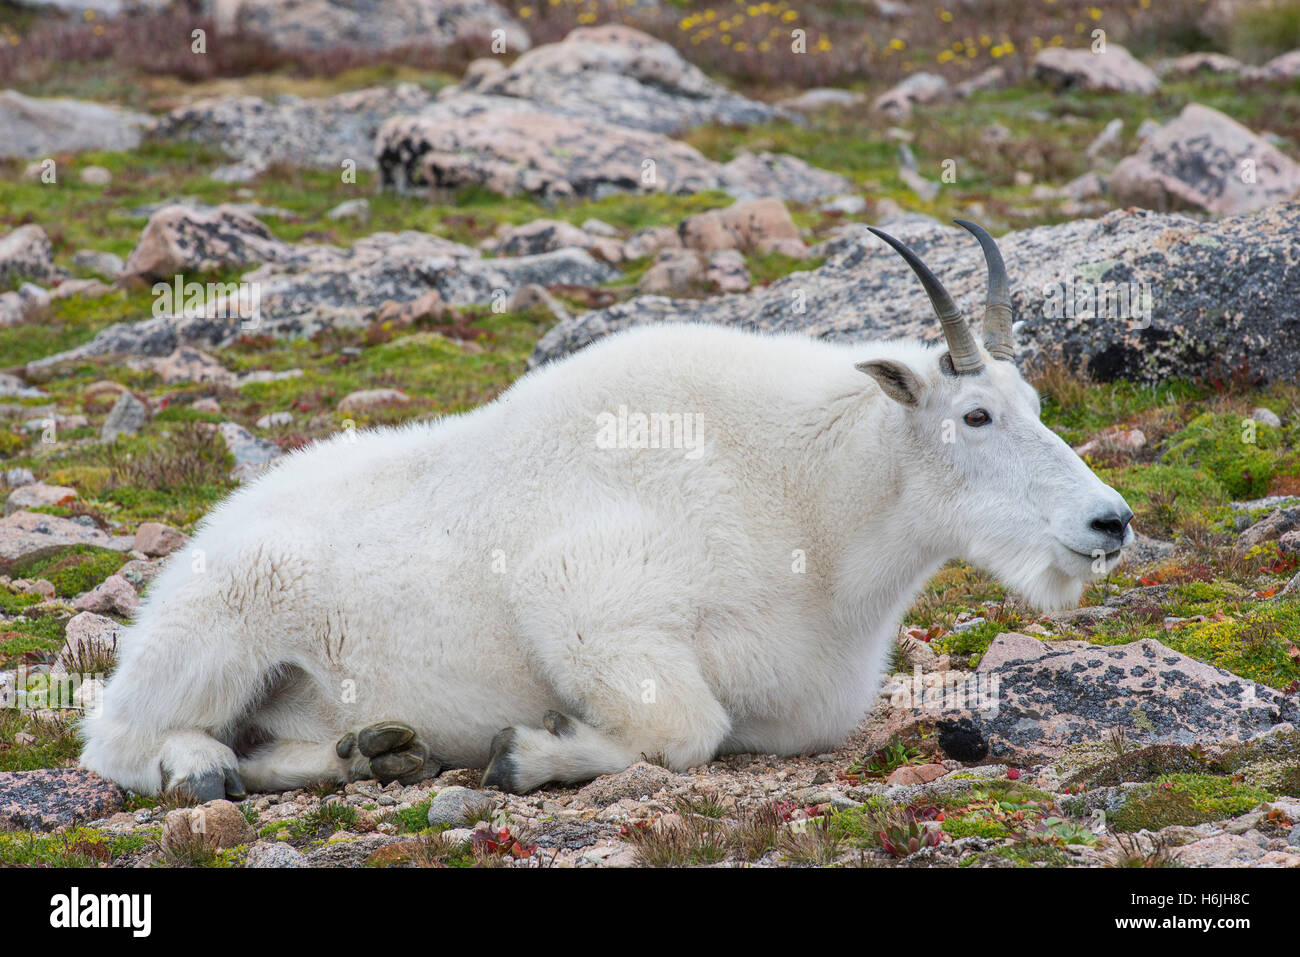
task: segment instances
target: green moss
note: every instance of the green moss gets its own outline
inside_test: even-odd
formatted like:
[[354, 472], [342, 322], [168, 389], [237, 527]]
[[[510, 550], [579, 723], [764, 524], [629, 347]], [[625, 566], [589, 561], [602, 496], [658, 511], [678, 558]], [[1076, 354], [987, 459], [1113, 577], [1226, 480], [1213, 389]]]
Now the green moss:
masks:
[[431, 800], [426, 800], [406, 808], [397, 810], [392, 818], [403, 833], [421, 833], [427, 831], [444, 829], [440, 826], [431, 828], [428, 821], [428, 816]]
[[1174, 825], [1190, 826], [1244, 814], [1259, 804], [1272, 799], [1270, 792], [1245, 784], [1237, 784], [1226, 778], [1202, 774], [1175, 774], [1148, 785], [1131, 795], [1122, 808], [1110, 818], [1110, 828], [1117, 832], [1133, 832], [1144, 829], [1152, 831]]
[[1144, 412], [1163, 407], [1176, 407], [1182, 403], [1200, 398], [1205, 394], [1203, 387], [1181, 380], [1171, 380], [1158, 386], [1150, 386], [1124, 381], [1073, 387], [1067, 395], [1063, 389], [1053, 390], [1049, 385], [1039, 386], [1046, 390], [1042, 398], [1042, 420], [1072, 444], [1079, 444], [1098, 432], [1114, 428], [1117, 423], [1124, 423]]
[[7, 614], [14, 615], [20, 614], [27, 608], [42, 601], [42, 597], [38, 594], [30, 594], [14, 591], [9, 586], [0, 585], [0, 610]]
[[38, 660], [52, 660], [53, 656], [63, 645], [65, 627], [69, 616], [65, 613], [18, 618], [0, 622], [0, 668], [12, 668], [33, 656]]
[[1300, 634], [1300, 600], [1288, 598], [1259, 602], [1235, 610], [1225, 619], [1184, 623], [1167, 632], [1159, 621], [1143, 623], [1121, 616], [1101, 621], [1089, 638], [1099, 644], [1124, 644], [1134, 640], [1152, 638], [1181, 653], [1275, 688], [1284, 688], [1300, 676], [1300, 665], [1290, 656], [1288, 649], [1295, 636]]
[[29, 440], [28, 436], [11, 430], [7, 428], [0, 428], [0, 456], [8, 457], [16, 454], [27, 447]]
[[1017, 810], [1042, 810], [1052, 807], [1055, 799], [1052, 794], [1021, 782], [1003, 778], [989, 779], [971, 779], [969, 786], [960, 789], [927, 795], [926, 800], [945, 810], [962, 812], [969, 808], [971, 814], [995, 808], [1001, 812], [1013, 813]]
[[1266, 493], [1275, 470], [1281, 444], [1279, 430], [1240, 416], [1205, 412], [1193, 419], [1185, 428], [1171, 436], [1165, 443], [1162, 459], [1166, 464], [1200, 467], [1215, 478], [1234, 499], [1258, 498]]
[[91, 868], [110, 863], [143, 850], [148, 844], [147, 836], [136, 834], [114, 837], [93, 829], [82, 827], [75, 827], [50, 835], [17, 832], [0, 832], [0, 867], [46, 867]]
[[1134, 511], [1141, 526], [1151, 533], [1167, 537], [1188, 520], [1225, 504], [1231, 496], [1221, 482], [1207, 470], [1195, 465], [1156, 463], [1093, 468], [1099, 477], [1121, 493]]
[[884, 822], [889, 820], [901, 810], [901, 806], [893, 804], [880, 796], [871, 796], [863, 804], [858, 807], [832, 811], [827, 817], [826, 826], [831, 833], [842, 837], [855, 847], [868, 848], [880, 847], [877, 833], [882, 827]]
[[104, 548], [82, 545], [67, 548], [50, 555], [18, 562], [12, 566], [10, 574], [15, 577], [33, 578], [44, 578], [54, 584], [58, 596], [67, 598], [76, 596], [95, 587], [119, 569], [129, 559], [125, 554]]
[[1009, 837], [1009, 830], [993, 816], [978, 814], [973, 814], [965, 817], [947, 817], [942, 824], [943, 830], [955, 839], [967, 837], [976, 837], [1000, 839]]
[[969, 656], [970, 666], [976, 665], [996, 637], [1003, 633], [1016, 630], [1021, 624], [1019, 616], [1013, 613], [1001, 621], [986, 621], [963, 631], [952, 631], [931, 643], [936, 653], [943, 654]]

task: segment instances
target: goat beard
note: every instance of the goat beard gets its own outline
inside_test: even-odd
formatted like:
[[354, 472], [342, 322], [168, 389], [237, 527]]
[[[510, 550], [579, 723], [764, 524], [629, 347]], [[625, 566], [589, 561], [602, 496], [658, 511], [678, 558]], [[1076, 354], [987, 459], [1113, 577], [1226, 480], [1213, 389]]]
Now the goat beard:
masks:
[[1105, 575], [1086, 575], [1082, 577], [1076, 572], [1061, 568], [1054, 553], [1049, 549], [1018, 549], [985, 564], [998, 580], [1021, 596], [1027, 603], [1044, 613], [1054, 612], [1076, 607], [1086, 587]]

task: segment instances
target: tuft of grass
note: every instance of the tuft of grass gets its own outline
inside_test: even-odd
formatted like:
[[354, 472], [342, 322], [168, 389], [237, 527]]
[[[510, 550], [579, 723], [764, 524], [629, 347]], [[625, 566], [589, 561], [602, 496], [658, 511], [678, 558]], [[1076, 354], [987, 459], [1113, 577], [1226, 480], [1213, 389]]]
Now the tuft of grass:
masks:
[[[42, 720], [27, 712], [11, 708], [0, 709], [0, 772], [20, 771], [73, 766], [80, 751], [80, 743], [72, 720], [63, 716]], [[34, 743], [19, 744], [16, 737], [20, 732], [35, 736]]]
[[358, 827], [359, 819], [355, 808], [340, 801], [327, 801], [301, 816], [292, 826], [291, 832], [300, 838], [325, 838], [340, 830], [351, 830]]
[[379, 848], [370, 855], [366, 862], [367, 867], [385, 868], [394, 867], [427, 868], [456, 867], [473, 867], [478, 863], [469, 843], [453, 841], [440, 833], [425, 833], [409, 840]]
[[713, 864], [725, 860], [728, 852], [729, 834], [726, 825], [712, 818], [696, 815], [683, 815], [678, 822], [666, 822], [662, 817], [643, 827], [635, 826], [628, 828], [625, 838], [633, 847], [637, 865], [647, 867], [677, 867]]
[[731, 830], [728, 841], [731, 852], [742, 860], [749, 861], [756, 861], [770, 852], [777, 846], [781, 832], [782, 817], [773, 803], [764, 803], [742, 815], [736, 827]]
[[1182, 866], [1178, 863], [1176, 852], [1166, 839], [1158, 835], [1143, 835], [1116, 834], [1117, 846], [1110, 859], [1110, 866], [1118, 868], [1172, 868]]
[[834, 864], [845, 848], [846, 839], [842, 831], [829, 825], [825, 817], [799, 822], [799, 826], [786, 827], [779, 841], [778, 848], [782, 858], [794, 865], [814, 867]]

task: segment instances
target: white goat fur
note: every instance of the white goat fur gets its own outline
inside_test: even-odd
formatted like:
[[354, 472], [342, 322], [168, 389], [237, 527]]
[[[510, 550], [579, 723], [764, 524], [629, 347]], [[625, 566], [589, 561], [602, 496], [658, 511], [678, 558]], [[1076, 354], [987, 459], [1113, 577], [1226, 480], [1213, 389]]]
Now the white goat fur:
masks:
[[[733, 751], [792, 754], [836, 747], [870, 707], [900, 617], [929, 576], [955, 556], [981, 564], [1041, 607], [1075, 602], [1085, 582], [1118, 560], [1089, 561], [1088, 503], [1121, 501], [1038, 418], [1038, 399], [1011, 363], [988, 360], [983, 374], [955, 378], [940, 371], [942, 349], [911, 341], [850, 345], [692, 325], [663, 325], [618, 334], [524, 377], [498, 399], [468, 414], [334, 438], [297, 453], [219, 506], [153, 584], [137, 620], [125, 631], [99, 714], [86, 719], [84, 765], [136, 791], [155, 794], [170, 781], [236, 766], [249, 790], [275, 790], [366, 774], [365, 758], [339, 758], [334, 743], [348, 731], [388, 718], [409, 724], [442, 766], [482, 767], [496, 731], [514, 726], [515, 790], [618, 771], [647, 754], [681, 770]], [[599, 449], [596, 417], [619, 409], [697, 415], [704, 443], [698, 459], [678, 449]], [[878, 359], [912, 370], [923, 389], [916, 405], [893, 401], [854, 365]], [[252, 724], [272, 740], [237, 758], [231, 745]], [[538, 727], [550, 708], [578, 719], [565, 736]], [[993, 428], [970, 429], [961, 417], [973, 405], [991, 411]]]

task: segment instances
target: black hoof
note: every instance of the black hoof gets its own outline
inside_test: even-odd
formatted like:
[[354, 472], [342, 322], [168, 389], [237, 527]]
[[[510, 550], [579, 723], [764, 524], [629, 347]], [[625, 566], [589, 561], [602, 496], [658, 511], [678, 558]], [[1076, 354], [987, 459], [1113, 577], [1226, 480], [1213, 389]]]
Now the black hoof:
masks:
[[432, 757], [411, 726], [396, 721], [384, 721], [367, 726], [355, 734], [347, 733], [336, 743], [336, 752], [342, 760], [350, 758], [358, 748], [366, 759], [362, 766], [354, 765], [353, 779], [374, 778], [385, 784], [395, 781], [405, 784], [413, 784], [438, 774], [441, 769], [440, 763]]
[[357, 736], [357, 743], [363, 755], [372, 757], [401, 748], [415, 739], [416, 731], [409, 726], [398, 722], [388, 721], [370, 725], [360, 731]]
[[576, 734], [576, 727], [572, 719], [562, 713], [553, 710], [546, 712], [543, 718], [543, 725], [548, 732], [557, 737], [568, 737]]
[[414, 750], [389, 752], [370, 758], [371, 771], [381, 783], [404, 779], [422, 770], [425, 764], [423, 756]]
[[503, 729], [494, 736], [490, 746], [490, 757], [481, 782], [482, 787], [495, 787], [503, 792], [517, 793], [516, 781], [517, 777], [515, 761], [512, 752], [516, 733], [513, 727]]
[[340, 738], [336, 745], [336, 753], [340, 759], [345, 759], [350, 758], [357, 746], [357, 735], [353, 732], [349, 732], [341, 738]]
[[216, 769], [199, 775], [190, 775], [170, 785], [169, 790], [177, 792], [191, 799], [197, 804], [201, 804], [226, 798], [226, 786], [227, 772], [222, 769]]
[[224, 779], [225, 798], [232, 801], [242, 801], [248, 796], [237, 769], [232, 767], [225, 770]]

